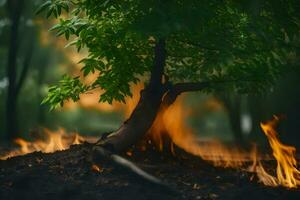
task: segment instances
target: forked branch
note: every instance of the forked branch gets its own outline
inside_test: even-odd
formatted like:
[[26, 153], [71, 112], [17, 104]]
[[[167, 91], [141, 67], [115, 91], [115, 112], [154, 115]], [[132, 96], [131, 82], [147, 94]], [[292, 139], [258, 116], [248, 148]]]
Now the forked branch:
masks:
[[173, 103], [179, 95], [185, 92], [191, 92], [200, 91], [204, 89], [209, 87], [213, 87], [213, 85], [233, 83], [236, 82], [256, 82], [260, 80], [238, 80], [232, 79], [234, 80], [227, 80], [213, 81], [195, 82], [177, 83], [173, 85], [173, 84], [169, 82], [165, 83], [165, 85], [168, 89], [168, 90], [163, 99], [163, 105], [169, 105]]

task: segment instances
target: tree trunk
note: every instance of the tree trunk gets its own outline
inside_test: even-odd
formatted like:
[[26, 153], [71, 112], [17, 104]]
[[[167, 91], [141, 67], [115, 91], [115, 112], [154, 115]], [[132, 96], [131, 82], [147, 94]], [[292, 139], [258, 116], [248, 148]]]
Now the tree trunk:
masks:
[[105, 148], [110, 151], [115, 152], [120, 152], [125, 150], [134, 144], [146, 134], [151, 127], [154, 122], [157, 115], [158, 111], [163, 112], [171, 105], [173, 104], [177, 97], [179, 95], [184, 92], [193, 91], [197, 91], [201, 90], [206, 87], [210, 86], [210, 82], [182, 83], [178, 83], [173, 85], [168, 81], [168, 77], [165, 76], [164, 84], [163, 82], [164, 70], [166, 57], [165, 42], [163, 39], [157, 41], [154, 52], [154, 65], [152, 70], [150, 79], [149, 83], [141, 93], [140, 99], [136, 107], [131, 115], [127, 121], [115, 132], [111, 134], [107, 137], [101, 140], [96, 144]]
[[20, 21], [21, 14], [24, 1], [22, 0], [11, 0], [7, 2], [7, 7], [9, 14], [11, 22], [8, 58], [7, 67], [8, 87], [6, 103], [6, 115], [7, 133], [6, 137], [8, 141], [16, 137], [18, 132], [17, 113], [17, 88], [16, 79], [17, 55], [19, 43], [18, 39], [18, 33]]
[[234, 139], [236, 143], [243, 143], [244, 141], [241, 124], [241, 97], [237, 95], [231, 94], [221, 94], [216, 96], [224, 103], [224, 104], [228, 112], [229, 120], [233, 135]]
[[[49, 61], [48, 62], [48, 57], [44, 56], [42, 56], [39, 63], [38, 74], [37, 80], [36, 84], [38, 89], [38, 102], [42, 102], [43, 98], [42, 88], [47, 70]], [[46, 121], [46, 110], [45, 105], [38, 105], [38, 111], [37, 120], [37, 125], [42, 126], [44, 126]], [[42, 64], [42, 63], [46, 63], [47, 64]]]
[[160, 92], [157, 93], [146, 89], [141, 92], [141, 97], [138, 104], [130, 117], [119, 129], [104, 140], [100, 142], [105, 147], [113, 151], [118, 152], [122, 151], [127, 148], [134, 144], [145, 135], [145, 134], [152, 125], [154, 121], [160, 107], [163, 94]]
[[235, 98], [232, 103], [232, 105], [228, 107], [229, 109], [229, 118], [230, 124], [232, 129], [235, 142], [239, 143], [243, 143], [244, 138], [243, 137], [242, 129], [241, 124], [241, 101], [240, 97], [233, 97]]
[[130, 117], [123, 124], [117, 131], [111, 134], [106, 138], [97, 143], [114, 152], [120, 152], [128, 148], [135, 143], [144, 136], [149, 129], [152, 125], [154, 121], [161, 104], [163, 95], [167, 91], [162, 82], [162, 78], [164, 73], [165, 61], [166, 57], [165, 44], [165, 39], [159, 39], [156, 43], [154, 51], [154, 64], [151, 73], [149, 84], [141, 92], [141, 96], [139, 101], [136, 107]]

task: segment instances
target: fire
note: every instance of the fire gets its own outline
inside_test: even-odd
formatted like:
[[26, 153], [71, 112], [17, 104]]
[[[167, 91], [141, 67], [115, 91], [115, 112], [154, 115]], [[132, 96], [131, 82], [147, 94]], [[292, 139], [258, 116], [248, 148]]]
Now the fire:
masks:
[[200, 140], [200, 138], [196, 136], [192, 129], [188, 127], [185, 123], [184, 119], [187, 117], [188, 113], [183, 107], [183, 99], [179, 98], [176, 102], [167, 109], [162, 108], [157, 117], [150, 131], [151, 137], [154, 142], [160, 151], [163, 149], [163, 145], [164, 139], [169, 137], [171, 141], [170, 147], [172, 152], [173, 143], [187, 152], [200, 157], [205, 160], [212, 162], [215, 166], [236, 167], [242, 166], [245, 162], [250, 160], [251, 156], [245, 152], [240, 149], [236, 148], [229, 148], [220, 142], [216, 140], [209, 141], [204, 142]]
[[[266, 155], [262, 155], [257, 153], [256, 145], [249, 151], [233, 146], [229, 147], [217, 140], [205, 141], [198, 136], [188, 125], [185, 120], [190, 114], [188, 110], [183, 107], [183, 97], [179, 97], [175, 103], [167, 108], [161, 108], [151, 128], [148, 133], [148, 138], [150, 137], [152, 142], [156, 145], [157, 149], [161, 151], [165, 148], [169, 149], [176, 156], [175, 145], [189, 153], [200, 157], [218, 167], [229, 167], [252, 172], [256, 174], [260, 182], [268, 186], [282, 186], [290, 188], [295, 188], [300, 186], [300, 172], [297, 168], [297, 162], [295, 156], [296, 147], [285, 145], [279, 140], [278, 135], [275, 129], [279, 121], [278, 116], [266, 123], [261, 123], [261, 127], [267, 138], [273, 153], [273, 155], [277, 163], [276, 175], [271, 175], [262, 164], [267, 159], [271, 159]], [[74, 144], [80, 144], [85, 141], [91, 142], [95, 142], [97, 138], [91, 138], [83, 137], [78, 134], [67, 134], [63, 129], [53, 132], [45, 129], [45, 139], [41, 139], [30, 142], [19, 138], [14, 141], [19, 145], [18, 149], [10, 152], [7, 155], [0, 157], [0, 159], [6, 159], [13, 156], [22, 155], [36, 151], [48, 153], [67, 149]], [[84, 97], [77, 105], [86, 108], [96, 108], [101, 111], [124, 110], [124, 117], [129, 117], [136, 105], [139, 99], [139, 93], [144, 85], [135, 85], [133, 88], [133, 98], [126, 98], [126, 106], [116, 105], [101, 105], [96, 101], [91, 102], [91, 99], [97, 99], [101, 91], [96, 92], [90, 97]], [[207, 105], [220, 109], [221, 105], [214, 100], [212, 104]], [[97, 166], [93, 166], [93, 170], [98, 172], [102, 170]], [[128, 151], [126, 155], [132, 156], [134, 152]], [[141, 150], [145, 151], [146, 146], [142, 146]], [[71, 107], [73, 105], [67, 104]]]
[[[95, 142], [99, 138], [91, 137], [85, 137], [81, 136], [77, 133], [73, 134], [67, 134], [64, 129], [60, 129], [57, 131], [51, 131], [47, 129], [44, 129], [44, 133], [45, 139], [40, 139], [32, 141], [32, 142], [19, 138], [14, 141], [19, 147], [19, 148], [8, 153], [3, 156], [0, 155], [0, 159], [4, 160], [8, 158], [20, 155], [23, 155], [37, 151], [48, 153], [68, 149], [71, 145], [80, 144], [85, 141], [91, 142]], [[131, 85], [134, 96], [131, 98], [126, 98], [126, 106], [120, 103], [116, 103], [112, 105], [105, 103], [99, 103], [98, 99], [101, 93], [101, 90], [96, 90], [86, 95], [82, 95], [80, 101], [75, 103], [68, 101], [65, 104], [65, 109], [73, 109], [79, 107], [89, 109], [95, 109], [102, 112], [119, 111], [123, 111], [125, 117], [129, 117], [139, 99], [139, 93], [143, 88], [143, 84]], [[91, 75], [87, 81], [91, 81], [92, 77]]]
[[[286, 145], [282, 143], [281, 142], [278, 137], [278, 134], [275, 129], [279, 121], [279, 118], [275, 116], [274, 119], [266, 123], [261, 123], [261, 127], [263, 130], [268, 139], [268, 141], [273, 152], [273, 156], [274, 156], [277, 162], [276, 175], [277, 175], [276, 179], [274, 176], [268, 185], [275, 186], [279, 185], [291, 188], [294, 188], [300, 186], [300, 172], [297, 168], [297, 162], [295, 156], [296, 148], [292, 146]], [[263, 169], [261, 165], [260, 168], [262, 168]]]
[[16, 139], [15, 142], [19, 147], [18, 149], [14, 150], [3, 156], [0, 156], [0, 159], [4, 160], [5, 159], [16, 156], [23, 155], [37, 151], [40, 151], [45, 153], [49, 153], [63, 150], [68, 149], [71, 145], [80, 144], [85, 141], [89, 141], [91, 142], [95, 140], [95, 138], [84, 138], [81, 136], [77, 134], [67, 134], [65, 130], [64, 129], [60, 129], [57, 131], [53, 132], [47, 129], [44, 129], [45, 139], [38, 139], [31, 142], [20, 138]]
[[[216, 166], [229, 167], [250, 171], [256, 173], [259, 181], [268, 186], [279, 186], [279, 185], [290, 188], [294, 188], [300, 186], [300, 172], [297, 168], [297, 162], [295, 156], [296, 147], [294, 147], [282, 144], [279, 139], [275, 127], [279, 120], [276, 116], [272, 121], [265, 123], [261, 123], [261, 127], [265, 134], [273, 151], [273, 155], [277, 163], [276, 177], [269, 174], [262, 165], [262, 161], [269, 159], [267, 155], [258, 155], [256, 146], [255, 144], [250, 152], [234, 147], [228, 147], [216, 140], [209, 142], [201, 142], [200, 138], [195, 135], [191, 128], [186, 125], [184, 119], [186, 119], [188, 112], [182, 108], [182, 99], [179, 99], [167, 109], [162, 108], [157, 117], [150, 131], [150, 136], [159, 150], [163, 150], [165, 143], [165, 138], [170, 138], [169, 147], [172, 153], [174, 154], [173, 143], [187, 152], [200, 157], [210, 162]], [[252, 166], [245, 167], [252, 162]]]

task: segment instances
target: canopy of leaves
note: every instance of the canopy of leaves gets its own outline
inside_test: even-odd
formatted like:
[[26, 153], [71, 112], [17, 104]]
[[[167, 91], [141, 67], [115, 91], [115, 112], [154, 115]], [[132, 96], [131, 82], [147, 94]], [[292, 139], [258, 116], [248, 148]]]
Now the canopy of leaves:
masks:
[[[59, 35], [64, 35], [67, 40], [72, 35], [77, 38], [68, 45], [75, 45], [78, 51], [84, 47], [88, 49], [89, 55], [80, 62], [84, 64], [82, 71], [84, 76], [99, 71], [99, 77], [90, 85], [83, 85], [76, 80], [77, 86], [70, 86], [75, 83], [69, 79], [62, 84], [52, 87], [45, 101], [58, 104], [65, 99], [71, 98], [76, 101], [80, 95], [75, 92], [81, 93], [94, 88], [102, 88], [105, 92], [100, 96], [100, 101], [112, 102], [113, 100], [124, 101], [124, 96], [131, 95], [130, 84], [138, 82], [140, 76], [147, 76], [153, 64], [153, 49], [155, 41], [159, 38], [166, 39], [167, 56], [165, 72], [172, 82], [191, 82], [233, 80], [227, 89], [234, 89], [239, 92], [259, 92], [270, 86], [283, 72], [292, 68], [287, 63], [295, 56], [295, 52], [299, 50], [300, 2], [296, 0], [280, 0], [276, 1], [266, 0], [245, 1], [225, 0], [131, 0], [53, 0], [44, 2], [37, 12], [46, 11], [47, 18], [52, 15], [59, 19], [59, 23], [52, 28]], [[65, 88], [79, 88], [73, 91]]]

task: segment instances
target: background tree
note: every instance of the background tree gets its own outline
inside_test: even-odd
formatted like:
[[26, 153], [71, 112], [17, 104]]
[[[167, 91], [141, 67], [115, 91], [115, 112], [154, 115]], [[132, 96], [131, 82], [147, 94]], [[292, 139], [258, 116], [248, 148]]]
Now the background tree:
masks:
[[[18, 133], [17, 108], [17, 101], [19, 93], [22, 87], [27, 75], [28, 69], [29, 68], [33, 53], [33, 41], [34, 37], [32, 31], [28, 34], [25, 42], [28, 42], [28, 46], [27, 53], [22, 57], [22, 61], [18, 63], [18, 55], [20, 47], [20, 41], [25, 39], [20, 36], [20, 27], [27, 33], [28, 26], [27, 22], [28, 18], [23, 15], [24, 4], [25, 4], [24, 0], [11, 0], [6, 2], [8, 17], [10, 24], [10, 33], [8, 47], [7, 70], [8, 86], [6, 104], [6, 115], [7, 135], [7, 139], [15, 138]], [[17, 75], [19, 71], [19, 77]]]
[[[127, 121], [116, 131], [99, 143], [116, 151], [122, 151], [134, 143], [145, 134], [152, 124], [159, 109], [165, 109], [175, 101], [177, 96], [184, 92], [197, 91], [209, 92], [218, 91], [233, 91], [239, 93], [257, 93], [265, 91], [271, 87], [284, 72], [292, 70], [292, 65], [287, 65], [288, 61], [293, 60], [297, 47], [296, 42], [299, 32], [299, 3], [293, 0], [269, 1], [210, 1], [184, 0], [170, 1], [151, 0], [147, 1], [135, 0], [114, 1], [110, 0], [78, 0], [74, 1], [57, 0], [45, 2], [37, 12], [47, 10], [47, 16], [53, 15], [61, 21], [51, 29], [59, 35], [64, 35], [66, 39], [76, 36], [70, 45], [75, 45], [79, 50], [84, 47], [88, 48], [89, 55], [81, 61], [83, 76], [93, 73], [100, 72], [92, 84], [86, 85], [81, 82], [82, 77], [71, 78], [66, 76], [58, 85], [50, 88], [48, 96], [43, 102], [51, 104], [52, 109], [62, 105], [65, 100], [71, 99], [75, 101], [80, 98], [80, 94], [100, 87], [105, 91], [100, 97], [100, 102], [124, 101], [124, 97], [131, 96], [130, 84], [139, 82], [141, 76], [148, 77], [145, 82], [145, 88], [141, 93], [140, 101]], [[62, 11], [66, 10], [67, 14], [61, 15]]]
[[[0, 3], [0, 13], [1, 17], [0, 22], [0, 83], [0, 137], [1, 141], [12, 141], [14, 138], [26, 135], [28, 130], [37, 126], [37, 122], [42, 123], [42, 117], [36, 117], [40, 104], [45, 92], [42, 92], [43, 87], [45, 87], [45, 83], [50, 82], [54, 79], [53, 77], [59, 57], [57, 54], [61, 54], [57, 49], [53, 48], [53, 44], [45, 44], [42, 40], [42, 33], [48, 32], [49, 25], [53, 22], [47, 21], [43, 17], [35, 15], [35, 11], [42, 1], [40, 0], [30, 0], [26, 1], [20, 0], [2, 0]], [[52, 69], [51, 71], [46, 68], [51, 63]], [[45, 39], [51, 43], [51, 36]], [[43, 116], [43, 110], [40, 110], [40, 116]]]

